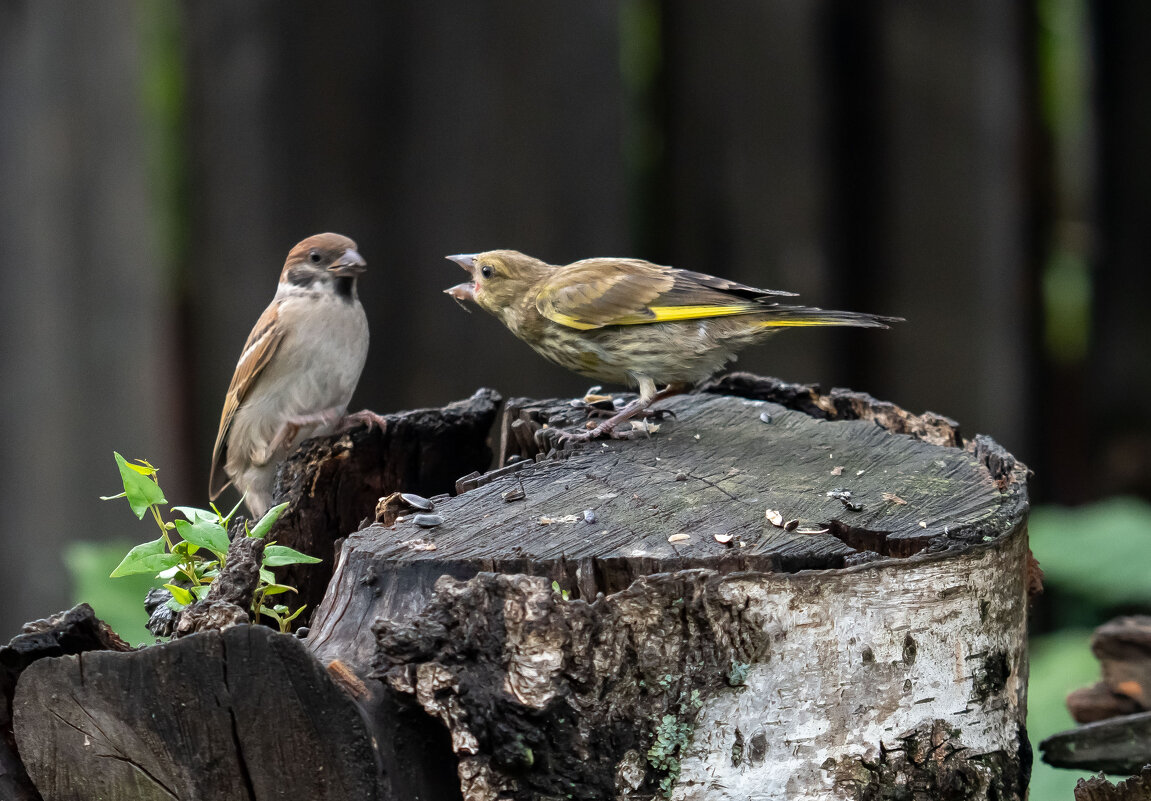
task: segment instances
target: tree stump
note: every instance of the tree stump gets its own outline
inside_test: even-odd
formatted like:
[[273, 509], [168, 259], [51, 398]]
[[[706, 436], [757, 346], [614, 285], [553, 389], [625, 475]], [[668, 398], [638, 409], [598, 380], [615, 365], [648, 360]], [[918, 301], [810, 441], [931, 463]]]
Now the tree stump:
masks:
[[[666, 403], [673, 416], [631, 438], [556, 450], [553, 429], [582, 424], [587, 410], [565, 402], [510, 401], [497, 428], [498, 468], [480, 474], [483, 419], [492, 420], [498, 398], [480, 393], [465, 405], [460, 438], [401, 437], [401, 426], [312, 443], [281, 470], [281, 488], [292, 501], [281, 542], [333, 542], [349, 520], [368, 519], [338, 547], [334, 572], [304, 642], [243, 627], [200, 635], [131, 654], [94, 654], [37, 661], [18, 678], [15, 733], [24, 763], [46, 798], [127, 797], [231, 798], [326, 797], [451, 800], [572, 799], [1023, 799], [1031, 765], [1026, 730], [1026, 600], [1034, 576], [1026, 540], [1026, 468], [986, 437], [964, 444], [954, 423], [936, 415], [913, 415], [863, 395], [736, 375], [704, 391]], [[392, 495], [434, 461], [437, 480], [422, 485], [432, 498]], [[437, 459], [405, 461], [404, 441]], [[454, 467], [456, 496], [441, 491]]]
[[260, 626], [236, 626], [222, 633], [210, 631], [130, 654], [100, 651], [33, 662], [18, 684], [14, 706], [17, 742], [27, 770], [45, 799], [128, 801], [190, 799], [221, 801], [285, 798], [372, 801], [380, 796], [372, 742], [354, 704], [296, 639]]
[[[307, 642], [315, 654], [375, 677], [446, 726], [466, 799], [528, 798], [645, 799], [664, 793], [675, 799], [875, 798], [903, 787], [908, 798], [1024, 798], [1031, 752], [1024, 727], [1026, 686], [1025, 617], [1031, 565], [1026, 539], [1026, 468], [984, 436], [961, 447], [957, 426], [935, 415], [914, 416], [855, 392], [818, 393], [815, 389], [738, 375], [706, 392], [666, 402], [674, 417], [648, 436], [547, 453], [547, 428], [581, 424], [584, 412], [567, 403], [510, 401], [501, 426], [500, 469], [457, 481], [458, 495], [436, 500], [437, 527], [421, 528], [412, 513], [349, 536]], [[451, 754], [427, 752], [427, 770], [441, 770]]]

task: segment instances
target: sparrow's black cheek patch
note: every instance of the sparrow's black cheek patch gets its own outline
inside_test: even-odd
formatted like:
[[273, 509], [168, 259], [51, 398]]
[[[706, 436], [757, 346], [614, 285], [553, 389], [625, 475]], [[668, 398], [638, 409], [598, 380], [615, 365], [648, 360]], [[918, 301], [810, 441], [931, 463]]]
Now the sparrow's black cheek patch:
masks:
[[351, 302], [353, 298], [353, 294], [355, 278], [351, 276], [338, 276], [335, 281], [335, 288], [336, 294], [347, 302]]
[[296, 286], [307, 288], [316, 280], [317, 276], [315, 270], [304, 267], [296, 267], [289, 269], [287, 276], [288, 282]]

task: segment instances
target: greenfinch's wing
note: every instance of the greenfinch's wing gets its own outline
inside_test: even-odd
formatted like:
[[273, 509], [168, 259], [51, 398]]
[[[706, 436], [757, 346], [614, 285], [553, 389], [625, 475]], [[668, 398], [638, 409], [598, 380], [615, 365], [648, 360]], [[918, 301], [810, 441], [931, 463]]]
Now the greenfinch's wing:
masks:
[[556, 270], [537, 290], [536, 309], [546, 318], [571, 328], [590, 329], [611, 325], [628, 325], [696, 319], [763, 312], [765, 296], [794, 294], [756, 288], [703, 274], [661, 266], [640, 260], [602, 258], [579, 261]]

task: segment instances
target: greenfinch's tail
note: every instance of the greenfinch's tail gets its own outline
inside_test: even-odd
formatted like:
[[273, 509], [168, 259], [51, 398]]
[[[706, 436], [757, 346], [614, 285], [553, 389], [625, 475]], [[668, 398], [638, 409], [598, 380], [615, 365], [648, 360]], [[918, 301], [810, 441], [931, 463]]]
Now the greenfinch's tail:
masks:
[[826, 326], [847, 326], [871, 328], [889, 328], [890, 323], [904, 322], [903, 318], [845, 311], [825, 310], [811, 307], [789, 306], [777, 306], [757, 315], [757, 324], [763, 328]]

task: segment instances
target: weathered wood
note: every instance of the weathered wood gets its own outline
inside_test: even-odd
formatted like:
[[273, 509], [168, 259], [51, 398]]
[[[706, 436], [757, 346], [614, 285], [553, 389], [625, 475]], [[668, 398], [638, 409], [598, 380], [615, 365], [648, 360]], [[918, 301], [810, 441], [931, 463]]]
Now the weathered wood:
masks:
[[1145, 801], [1151, 797], [1151, 765], [1147, 765], [1138, 775], [1113, 785], [1102, 777], [1092, 777], [1088, 779], [1081, 779], [1077, 782], [1074, 792], [1075, 801]]
[[249, 801], [278, 798], [337, 799], [378, 799], [379, 783], [371, 739], [353, 701], [338, 688], [297, 639], [257, 626], [237, 626], [220, 633], [211, 631], [132, 653], [101, 652], [39, 660], [27, 669], [17, 685], [14, 708], [16, 739], [28, 773], [46, 798], [67, 801], [115, 800]]
[[[409, 513], [349, 536], [307, 642], [321, 660], [342, 659], [361, 674], [373, 663], [394, 694], [406, 694], [449, 730], [465, 798], [548, 798], [562, 788], [576, 798], [648, 798], [664, 784], [675, 799], [818, 798], [834, 791], [863, 799], [896, 786], [910, 788], [908, 798], [1022, 798], [1030, 769], [1025, 731], [1025, 610], [1030, 570], [1025, 528], [1027, 469], [982, 436], [960, 449], [958, 432], [939, 416], [915, 416], [857, 393], [818, 394], [814, 389], [742, 377], [748, 393], [787, 399], [787, 404], [703, 392], [662, 404], [676, 414], [648, 436], [535, 455], [551, 444], [548, 429], [581, 423], [585, 412], [566, 403], [510, 401], [500, 431], [505, 467], [458, 481], [462, 495], [435, 499], [440, 525], [423, 529]], [[443, 750], [428, 755], [427, 770], [443, 770]], [[781, 510], [780, 526], [764, 518], [768, 509]]]
[[1091, 644], [1092, 652], [1100, 662], [1103, 682], [1112, 692], [1131, 698], [1143, 709], [1151, 709], [1151, 616], [1127, 616], [1114, 619], [1098, 627], [1093, 634]]
[[229, 544], [225, 566], [211, 584], [206, 597], [183, 608], [178, 615], [175, 630], [175, 636], [185, 636], [194, 633], [225, 628], [250, 622], [253, 599], [260, 579], [259, 573], [266, 544], [266, 539], [247, 536], [237, 531]]
[[1048, 737], [1039, 744], [1043, 761], [1056, 767], [1103, 771], [1107, 773], [1129, 775], [1139, 772], [1144, 765], [1151, 764], [1151, 712], [1143, 712], [1090, 723]]
[[[391, 529], [373, 525], [348, 537], [328, 596], [313, 625], [338, 644], [329, 652], [315, 640], [319, 654], [363, 665], [371, 651], [365, 625], [375, 617], [399, 617], [421, 608], [440, 574], [464, 579], [481, 571], [542, 575], [558, 581], [577, 598], [621, 590], [641, 575], [692, 567], [707, 567], [726, 572], [741, 570], [785, 571], [834, 568], [883, 556], [908, 557], [930, 546], [934, 551], [999, 536], [1027, 505], [1019, 467], [998, 448], [979, 439], [965, 450], [939, 447], [912, 436], [893, 435], [879, 424], [889, 419], [908, 427], [907, 415], [890, 414], [829, 422], [775, 403], [701, 393], [662, 404], [677, 415], [649, 439], [595, 443], [560, 460], [546, 460], [488, 478], [464, 479], [461, 486], [483, 484], [457, 497], [440, 500], [437, 510], [446, 522], [428, 531], [408, 518]], [[534, 404], [511, 400], [502, 428], [504, 460], [517, 454], [510, 431], [518, 419], [530, 425], [579, 426], [585, 413], [561, 402]], [[765, 518], [768, 509], [779, 510], [784, 521], [799, 521], [794, 531], [775, 526]], [[942, 435], [934, 419], [916, 426], [933, 438]], [[829, 396], [815, 396], [824, 415], [837, 408]], [[523, 488], [525, 499], [505, 501], [504, 493]], [[668, 542], [674, 534], [688, 534], [687, 542]], [[839, 490], [851, 493], [844, 501], [829, 493]], [[436, 550], [420, 550], [424, 541], [434, 542]]]
[[1151, 616], [1129, 616], [1117, 618], [1097, 628], [1091, 640], [1092, 651], [1101, 664], [1102, 681], [1092, 686], [1074, 691], [1067, 697], [1067, 706], [1074, 720], [1079, 723], [1087, 723], [1148, 710], [1151, 704]]
[[1102, 680], [1093, 686], [1074, 691], [1067, 699], [1067, 706], [1073, 717], [1082, 726], [1050, 736], [1040, 744], [1043, 760], [1053, 766], [1134, 774], [1151, 761], [1151, 714], [1148, 710], [1151, 684], [1151, 616], [1128, 616], [1114, 619], [1097, 628], [1091, 639], [1092, 651], [1101, 664]]
[[290, 565], [276, 571], [281, 582], [297, 588], [298, 595], [292, 597], [293, 604], [306, 603], [313, 610], [324, 596], [334, 561], [334, 542], [361, 527], [372, 515], [379, 497], [398, 490], [431, 495], [450, 491], [459, 475], [489, 466], [492, 457], [487, 439], [500, 405], [500, 396], [492, 390], [480, 389], [469, 398], [437, 408], [386, 414], [384, 428], [359, 427], [339, 436], [313, 439], [303, 445], [278, 471], [275, 501], [291, 500], [267, 538], [324, 560], [324, 564]]
[[41, 797], [31, 781], [17, 751], [12, 718], [12, 702], [17, 681], [29, 665], [39, 659], [96, 650], [128, 651], [131, 647], [117, 636], [114, 631], [96, 617], [90, 605], [82, 604], [72, 609], [49, 618], [25, 624], [21, 633], [0, 649], [0, 799], [7, 801], [39, 801]]

